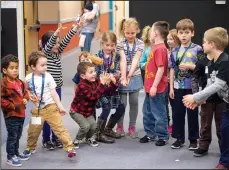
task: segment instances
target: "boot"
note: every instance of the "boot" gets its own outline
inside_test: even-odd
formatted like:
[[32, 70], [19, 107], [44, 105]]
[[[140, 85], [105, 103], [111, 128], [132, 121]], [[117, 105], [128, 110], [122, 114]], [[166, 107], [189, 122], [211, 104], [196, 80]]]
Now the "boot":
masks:
[[104, 131], [104, 134], [113, 138], [117, 138], [115, 139], [121, 138], [121, 134], [119, 134], [113, 131], [113, 129], [118, 121], [116, 118], [115, 120], [113, 115], [111, 115], [111, 116]]
[[103, 119], [98, 118], [97, 122], [96, 135], [96, 140], [100, 142], [107, 143], [114, 143], [115, 141], [115, 139], [109, 137], [104, 134], [104, 129], [106, 125], [106, 121], [102, 120]]

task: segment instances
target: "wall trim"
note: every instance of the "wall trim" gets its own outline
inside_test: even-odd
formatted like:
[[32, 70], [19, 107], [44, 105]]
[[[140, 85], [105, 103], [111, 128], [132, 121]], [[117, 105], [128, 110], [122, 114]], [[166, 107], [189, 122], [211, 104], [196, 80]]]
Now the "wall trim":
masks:
[[129, 1], [125, 1], [125, 18], [129, 18]]
[[58, 24], [58, 21], [45, 21], [39, 20], [40, 24]]
[[25, 79], [25, 52], [24, 41], [25, 43], [24, 36], [24, 16], [23, 1], [16, 1], [16, 5], [17, 21], [17, 34], [18, 50], [19, 67], [19, 78], [23, 80]]

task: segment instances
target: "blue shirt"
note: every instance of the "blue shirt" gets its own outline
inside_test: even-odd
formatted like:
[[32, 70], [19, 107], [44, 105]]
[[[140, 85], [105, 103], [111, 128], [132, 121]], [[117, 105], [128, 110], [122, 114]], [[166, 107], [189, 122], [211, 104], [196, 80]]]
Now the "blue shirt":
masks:
[[143, 70], [145, 70], [145, 66], [149, 55], [151, 50], [151, 47], [147, 47], [143, 52], [139, 62], [139, 67]]
[[78, 84], [80, 81], [80, 77], [78, 73], [76, 73], [72, 80], [75, 84]]

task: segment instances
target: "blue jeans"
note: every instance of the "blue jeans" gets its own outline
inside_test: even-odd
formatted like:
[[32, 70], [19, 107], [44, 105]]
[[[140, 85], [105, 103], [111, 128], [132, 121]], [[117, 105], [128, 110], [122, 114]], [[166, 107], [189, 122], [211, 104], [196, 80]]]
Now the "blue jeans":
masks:
[[146, 93], [146, 95], [143, 106], [143, 121], [144, 129], [146, 133], [146, 135], [154, 139], [159, 138], [157, 139], [167, 140], [169, 139], [168, 128], [168, 122], [166, 110], [166, 104], [165, 99], [166, 91], [162, 93], [157, 93], [156, 96], [152, 97], [148, 94], [150, 93]]
[[221, 152], [221, 156], [219, 162], [220, 163], [224, 166], [228, 168], [229, 166], [229, 117], [228, 108], [224, 110], [222, 114], [221, 132], [221, 149], [220, 147]]
[[91, 43], [94, 36], [94, 33], [83, 33], [81, 34], [86, 35], [85, 42], [84, 43], [84, 47], [81, 47], [81, 51], [86, 51], [90, 52], [91, 47]]
[[14, 155], [18, 156], [19, 154], [19, 141], [21, 137], [23, 129], [24, 119], [24, 118], [15, 117], [12, 117], [5, 119], [6, 128], [8, 133], [6, 145], [7, 159], [11, 159]]
[[[52, 132], [52, 141], [56, 141], [57, 137], [51, 129], [48, 123], [45, 121], [43, 127], [43, 142], [51, 141], [50, 140], [50, 136]], [[60, 88], [56, 89], [56, 90], [59, 96], [59, 97], [61, 101], [61, 88]]]

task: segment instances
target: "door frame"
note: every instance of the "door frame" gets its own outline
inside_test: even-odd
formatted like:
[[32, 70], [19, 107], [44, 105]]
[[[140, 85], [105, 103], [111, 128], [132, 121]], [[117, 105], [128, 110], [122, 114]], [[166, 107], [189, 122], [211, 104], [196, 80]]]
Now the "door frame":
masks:
[[18, 47], [18, 51], [19, 67], [19, 78], [23, 80], [25, 79], [25, 49], [24, 42], [25, 44], [24, 35], [24, 16], [23, 1], [16, 1], [16, 5], [17, 21], [17, 33]]

